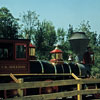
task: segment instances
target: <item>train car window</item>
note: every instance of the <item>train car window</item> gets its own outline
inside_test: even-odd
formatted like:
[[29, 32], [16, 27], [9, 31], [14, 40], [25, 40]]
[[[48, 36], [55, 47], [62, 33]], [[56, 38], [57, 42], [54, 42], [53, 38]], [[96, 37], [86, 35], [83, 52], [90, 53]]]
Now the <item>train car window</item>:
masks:
[[3, 50], [4, 49], [0, 48], [0, 59], [4, 58], [3, 57]]
[[11, 44], [2, 44], [4, 43], [0, 44], [0, 60], [12, 60], [13, 58], [13, 45]]
[[26, 44], [16, 44], [16, 59], [26, 59]]
[[8, 58], [8, 48], [4, 48], [4, 57], [5, 59]]

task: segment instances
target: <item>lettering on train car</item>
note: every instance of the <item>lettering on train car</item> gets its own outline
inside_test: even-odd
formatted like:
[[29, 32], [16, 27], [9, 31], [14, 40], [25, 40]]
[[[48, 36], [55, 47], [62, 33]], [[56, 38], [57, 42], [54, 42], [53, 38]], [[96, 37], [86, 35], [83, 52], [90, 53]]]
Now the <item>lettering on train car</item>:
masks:
[[2, 69], [8, 69], [6, 68], [13, 69], [23, 69], [27, 67], [23, 65], [11, 65], [13, 66], [9, 65], [3, 65], [1, 66], [0, 67]]

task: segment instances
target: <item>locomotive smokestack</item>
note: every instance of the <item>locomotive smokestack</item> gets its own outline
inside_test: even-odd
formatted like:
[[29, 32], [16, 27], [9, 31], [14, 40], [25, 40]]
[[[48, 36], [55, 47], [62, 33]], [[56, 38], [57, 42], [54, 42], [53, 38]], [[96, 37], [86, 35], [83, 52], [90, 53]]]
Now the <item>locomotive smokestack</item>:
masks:
[[77, 32], [73, 33], [69, 40], [71, 46], [73, 51], [76, 53], [79, 59], [79, 61], [82, 61], [83, 59], [83, 53], [84, 53], [89, 42], [89, 40], [85, 33], [83, 32]]

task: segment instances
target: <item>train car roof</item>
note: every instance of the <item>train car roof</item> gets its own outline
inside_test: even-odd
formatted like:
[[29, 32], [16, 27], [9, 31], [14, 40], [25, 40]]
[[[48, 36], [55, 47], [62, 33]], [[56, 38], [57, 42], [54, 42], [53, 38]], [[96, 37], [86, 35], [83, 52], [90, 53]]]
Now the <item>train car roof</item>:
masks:
[[30, 39], [8, 39], [0, 38], [0, 43], [29, 43], [30, 41]]

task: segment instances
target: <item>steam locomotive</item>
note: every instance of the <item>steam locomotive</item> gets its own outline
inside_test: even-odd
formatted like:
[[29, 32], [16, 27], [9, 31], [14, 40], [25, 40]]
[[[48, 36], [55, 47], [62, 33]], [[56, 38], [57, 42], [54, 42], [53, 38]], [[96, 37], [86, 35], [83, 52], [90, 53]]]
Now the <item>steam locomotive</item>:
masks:
[[[87, 77], [88, 74], [89, 76], [89, 71], [91, 71], [87, 68], [89, 68], [91, 64], [84, 64], [81, 62], [83, 59], [83, 57], [82, 57], [86, 47], [87, 47], [89, 40], [85, 34], [86, 33], [80, 32], [75, 32], [77, 33], [73, 33], [73, 34], [69, 40], [73, 50], [78, 56], [79, 61], [76, 63], [72, 62], [72, 58], [70, 57], [69, 56], [70, 63], [68, 63], [64, 61], [63, 60], [62, 53], [64, 52], [57, 47], [53, 50], [50, 52], [52, 56], [52, 59], [49, 61], [37, 60], [37, 58], [35, 56], [35, 46], [31, 44], [30, 45], [30, 40], [26, 39], [17, 39], [13, 40], [9, 39], [0, 39], [0, 83], [5, 83], [12, 82], [13, 80], [10, 76], [11, 72], [17, 78], [23, 78], [25, 82], [30, 81], [48, 81], [63, 79], [70, 79], [72, 78], [71, 73], [73, 73], [79, 77], [83, 77], [83, 78]], [[8, 97], [9, 97], [9, 95], [3, 91], [0, 91], [0, 97], [4, 98]], [[39, 89], [37, 92], [37, 89], [34, 93], [40, 93], [44, 92]], [[30, 94], [32, 90], [27, 90], [26, 94], [24, 95]], [[58, 88], [58, 86], [51, 91], [59, 91]], [[61, 89], [63, 88], [62, 86]], [[48, 90], [47, 91], [48, 93]], [[5, 96], [6, 94], [6, 97]]]

